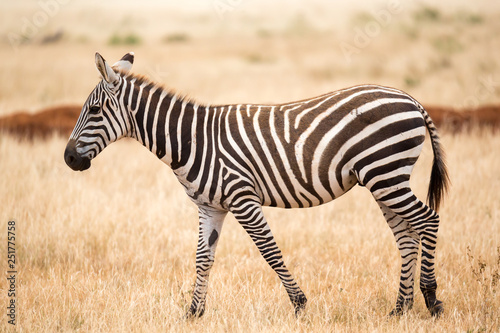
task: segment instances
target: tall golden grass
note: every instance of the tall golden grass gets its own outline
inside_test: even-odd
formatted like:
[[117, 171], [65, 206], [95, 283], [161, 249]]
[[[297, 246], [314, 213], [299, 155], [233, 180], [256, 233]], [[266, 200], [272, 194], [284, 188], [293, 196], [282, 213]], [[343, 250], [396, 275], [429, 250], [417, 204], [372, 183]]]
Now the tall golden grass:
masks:
[[[477, 133], [443, 136], [453, 185], [442, 210], [437, 255], [438, 294], [447, 308], [439, 320], [431, 319], [418, 290], [414, 309], [400, 318], [387, 318], [395, 302], [399, 276], [400, 258], [393, 237], [375, 203], [366, 189], [358, 187], [335, 201], [317, 208], [292, 210], [266, 209], [266, 214], [289, 267], [308, 297], [308, 306], [303, 316], [296, 320], [287, 296], [274, 272], [268, 267], [247, 235], [232, 217], [228, 218], [223, 229], [210, 282], [206, 314], [200, 319], [185, 322], [182, 317], [190, 302], [195, 275], [194, 264], [197, 236], [197, 212], [168, 168], [137, 143], [125, 140], [108, 147], [85, 173], [73, 172], [64, 163], [62, 156], [66, 139], [56, 137], [39, 143], [18, 142], [6, 136], [0, 137], [0, 156], [4, 156], [0, 165], [0, 186], [1, 218], [5, 236], [7, 220], [15, 219], [17, 224], [18, 280], [18, 329], [28, 332], [74, 331], [270, 331], [282, 332], [337, 331], [495, 331], [500, 329], [499, 265], [500, 223], [499, 176], [496, 171], [500, 169], [500, 135]], [[431, 149], [427, 144], [412, 177], [412, 184], [420, 197], [424, 197], [430, 171]], [[0, 304], [6, 304], [6, 279], [0, 281]], [[2, 318], [0, 327], [7, 328], [6, 318]], [[3, 253], [6, 245], [4, 240], [0, 245]]]

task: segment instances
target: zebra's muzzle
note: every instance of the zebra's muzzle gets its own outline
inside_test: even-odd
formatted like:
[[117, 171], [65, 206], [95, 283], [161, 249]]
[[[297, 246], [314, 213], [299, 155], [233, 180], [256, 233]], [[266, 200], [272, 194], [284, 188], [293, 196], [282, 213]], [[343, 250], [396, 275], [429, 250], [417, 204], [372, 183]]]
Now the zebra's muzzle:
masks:
[[83, 171], [89, 168], [91, 164], [88, 157], [81, 156], [77, 153], [76, 148], [76, 141], [72, 139], [68, 143], [65, 150], [64, 155], [64, 159], [66, 163], [72, 170], [77, 171]]

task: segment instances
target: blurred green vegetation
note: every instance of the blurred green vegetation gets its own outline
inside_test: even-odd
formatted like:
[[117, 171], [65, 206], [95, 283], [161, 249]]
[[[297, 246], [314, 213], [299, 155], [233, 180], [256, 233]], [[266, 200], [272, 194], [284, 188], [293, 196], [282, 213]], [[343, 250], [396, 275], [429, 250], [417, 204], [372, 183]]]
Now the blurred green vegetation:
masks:
[[111, 45], [137, 45], [142, 43], [142, 38], [138, 35], [134, 33], [129, 33], [125, 35], [120, 35], [116, 33], [114, 33], [108, 40], [108, 44]]
[[442, 19], [442, 15], [438, 9], [428, 6], [424, 6], [414, 11], [413, 16], [414, 20], [418, 22], [437, 22], [441, 20]]
[[182, 43], [187, 42], [190, 40], [190, 36], [187, 34], [182, 32], [178, 32], [176, 33], [172, 33], [164, 36], [162, 40], [166, 43]]

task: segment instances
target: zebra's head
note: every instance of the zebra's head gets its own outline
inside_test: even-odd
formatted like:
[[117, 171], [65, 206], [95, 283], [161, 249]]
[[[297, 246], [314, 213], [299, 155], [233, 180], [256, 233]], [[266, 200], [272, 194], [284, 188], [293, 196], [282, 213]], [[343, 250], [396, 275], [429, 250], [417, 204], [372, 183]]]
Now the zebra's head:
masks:
[[91, 159], [95, 158], [107, 145], [121, 138], [130, 134], [130, 127], [128, 115], [119, 99], [121, 86], [124, 80], [123, 75], [131, 69], [134, 59], [134, 55], [131, 51], [124, 56], [120, 60], [111, 67], [98, 52], [95, 56], [96, 66], [102, 78], [102, 79], [93, 90], [83, 106], [79, 117], [65, 150], [64, 157], [66, 164], [72, 169], [76, 171], [82, 171], [89, 168]]

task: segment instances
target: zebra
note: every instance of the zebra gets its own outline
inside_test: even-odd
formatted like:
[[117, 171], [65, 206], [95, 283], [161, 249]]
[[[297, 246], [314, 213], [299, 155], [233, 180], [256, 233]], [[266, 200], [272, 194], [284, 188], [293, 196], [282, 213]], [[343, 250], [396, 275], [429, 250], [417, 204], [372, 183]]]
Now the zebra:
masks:
[[[228, 212], [232, 213], [282, 282], [297, 315], [305, 308], [307, 299], [285, 264], [280, 250], [263, 213], [262, 206], [289, 208], [313, 207], [334, 200], [358, 184], [368, 189], [376, 201], [393, 233], [402, 259], [400, 281], [395, 307], [388, 315], [401, 315], [413, 307], [414, 281], [420, 244], [421, 256], [420, 288], [431, 316], [439, 316], [444, 310], [443, 303], [436, 298], [435, 253], [439, 220], [437, 211], [448, 187], [449, 179], [437, 130], [425, 109], [412, 97], [397, 89], [375, 85], [361, 85], [290, 103], [263, 105], [257, 104], [205, 105], [180, 95], [144, 77], [130, 72], [135, 56], [131, 51], [111, 67], [98, 52], [95, 56], [96, 67], [102, 78], [86, 100], [64, 152], [65, 163], [76, 172], [88, 169], [92, 160], [109, 144], [123, 137], [135, 138], [172, 169], [188, 196], [198, 206], [199, 224], [199, 237], [196, 254], [196, 278], [192, 300], [186, 317], [198, 317], [204, 314], [208, 280], [224, 219]], [[410, 187], [410, 176], [424, 143], [427, 128], [434, 154], [426, 205], [415, 196]]]

